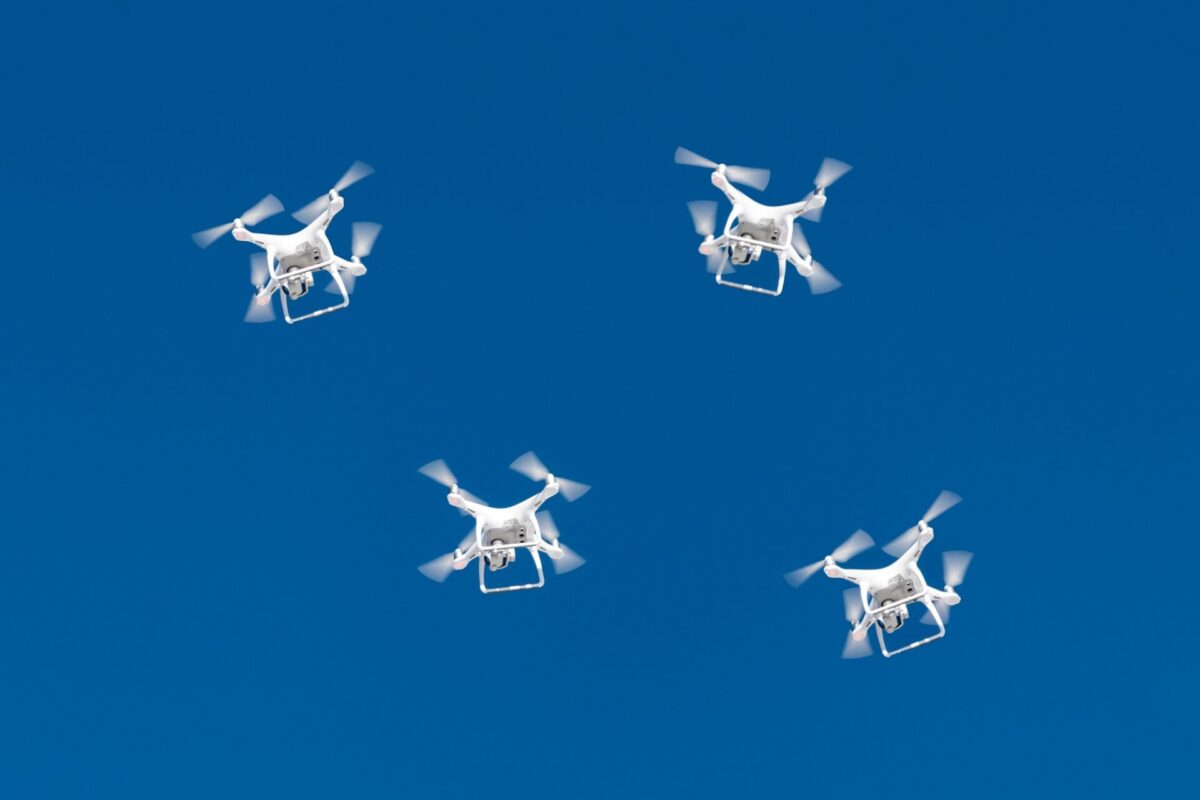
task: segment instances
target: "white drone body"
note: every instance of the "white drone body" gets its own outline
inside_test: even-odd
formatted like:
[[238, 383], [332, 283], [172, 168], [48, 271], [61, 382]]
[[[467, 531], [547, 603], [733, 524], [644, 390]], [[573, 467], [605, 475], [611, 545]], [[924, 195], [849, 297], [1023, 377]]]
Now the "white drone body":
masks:
[[[926, 546], [933, 540], [935, 530], [927, 523], [962, 500], [951, 492], [942, 492], [919, 522], [883, 549], [897, 559], [891, 565], [877, 569], [847, 569], [839, 563], [874, 545], [869, 535], [860, 529], [824, 560], [790, 572], [784, 577], [796, 587], [822, 567], [827, 577], [844, 579], [857, 585], [857, 589], [847, 589], [844, 598], [846, 617], [851, 626], [843, 652], [843, 658], [856, 658], [872, 654], [867, 637], [873, 626], [882, 652], [885, 658], [925, 645], [944, 636], [950, 608], [962, 600], [956, 589], [965, 576], [972, 554], [961, 551], [944, 552], [945, 590], [939, 590], [929, 585], [919, 567], [918, 562]], [[927, 611], [921, 621], [937, 627], [937, 632], [899, 648], [889, 650], [885, 636], [899, 629], [909, 617], [909, 606], [915, 603], [923, 605]]]
[[[827, 201], [825, 189], [852, 168], [836, 159], [825, 159], [814, 181], [815, 189], [801, 201], [781, 206], [768, 206], [753, 200], [732, 184], [738, 182], [760, 190], [765, 189], [770, 177], [769, 170], [718, 164], [681, 147], [675, 153], [675, 163], [712, 168], [711, 182], [731, 201], [732, 208], [721, 235], [715, 239], [716, 203], [712, 201], [694, 201], [689, 204], [696, 232], [705, 238], [698, 250], [707, 257], [709, 269], [718, 284], [775, 297], [782, 293], [789, 262], [807, 280], [814, 295], [836, 290], [842, 284], [815, 260], [796, 219], [803, 217], [817, 222]], [[757, 262], [764, 251], [776, 253], [778, 261], [778, 281], [774, 290], [726, 280], [724, 276], [733, 273], [735, 268]]]
[[[381, 226], [375, 223], [356, 222], [353, 226], [352, 258], [346, 261], [335, 253], [326, 233], [329, 224], [344, 207], [345, 201], [339, 192], [374, 171], [371, 167], [356, 161], [333, 189], [293, 215], [306, 226], [293, 234], [265, 234], [250, 230], [247, 225], [254, 225], [284, 208], [272, 194], [232, 222], [193, 235], [198, 246], [206, 247], [226, 232], [231, 232], [235, 239], [258, 245], [266, 255], [251, 259], [251, 281], [256, 290], [245, 318], [247, 322], [265, 322], [275, 319], [270, 304], [273, 296], [278, 290], [285, 319], [289, 324], [323, 315], [347, 307], [356, 279], [367, 272], [361, 260], [370, 253]], [[314, 273], [327, 271], [332, 279], [327, 290], [341, 296], [341, 302], [293, 318], [287, 301], [302, 298], [314, 285]]]
[[[559, 540], [557, 527], [548, 511], [539, 510], [546, 501], [560, 492], [571, 502], [588, 491], [588, 485], [554, 477], [530, 451], [513, 462], [512, 468], [532, 479], [546, 482], [544, 488], [534, 496], [508, 507], [492, 507], [459, 487], [456, 478], [443, 461], [438, 460], [425, 465], [419, 471], [450, 489], [447, 502], [475, 519], [475, 526], [454, 551], [422, 565], [419, 569], [426, 577], [441, 583], [452, 571], [465, 569], [472, 560], [478, 559], [479, 588], [484, 594], [540, 588], [545, 584], [541, 557], [543, 553], [551, 558], [557, 573], [562, 574], [582, 566], [586, 561]], [[520, 549], [528, 551], [538, 574], [535, 582], [503, 586], [487, 586], [486, 573], [502, 570], [514, 562]]]

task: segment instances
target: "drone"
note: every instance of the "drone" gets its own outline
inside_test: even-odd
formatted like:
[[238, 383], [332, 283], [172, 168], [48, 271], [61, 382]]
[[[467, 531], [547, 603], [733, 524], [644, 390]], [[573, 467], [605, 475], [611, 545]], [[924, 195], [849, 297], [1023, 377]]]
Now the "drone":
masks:
[[[928, 585], [917, 563], [924, 549], [933, 540], [934, 532], [928, 523], [961, 501], [959, 495], [943, 490], [918, 523], [882, 549], [897, 560], [889, 566], [877, 569], [845, 569], [838, 562], [847, 561], [875, 544], [871, 537], [860, 529], [822, 560], [787, 573], [784, 578], [795, 589], [823, 567], [827, 577], [844, 579], [858, 585], [843, 592], [846, 617], [851, 626], [842, 654], [842, 658], [858, 658], [871, 655], [872, 649], [867, 635], [873, 625], [883, 656], [888, 657], [916, 648], [943, 637], [950, 607], [958, 604], [961, 599], [955, 588], [962, 584], [973, 554], [965, 551], [948, 551], [943, 554], [945, 590], [938, 590]], [[888, 649], [885, 636], [898, 630], [909, 617], [908, 606], [914, 603], [924, 604], [926, 612], [921, 621], [938, 627], [937, 633], [893, 650]]]
[[[326, 233], [329, 224], [345, 205], [340, 192], [374, 172], [373, 168], [362, 162], [355, 162], [329, 191], [292, 215], [304, 228], [294, 234], [280, 235], [261, 234], [247, 229], [284, 210], [282, 203], [273, 195], [269, 194], [233, 221], [193, 234], [193, 239], [200, 248], [206, 248], [230, 231], [236, 240], [251, 242], [266, 251], [251, 257], [251, 282], [256, 290], [245, 317], [246, 322], [269, 322], [276, 319], [270, 298], [279, 290], [284, 317], [289, 324], [323, 315], [347, 307], [356, 279], [367, 272], [361, 260], [370, 254], [382, 226], [371, 222], [355, 222], [352, 227], [351, 259], [347, 261], [335, 254]], [[288, 302], [304, 297], [314, 285], [314, 272], [327, 271], [332, 279], [327, 290], [341, 296], [341, 302], [295, 317], [291, 316]]]
[[[680, 146], [675, 153], [675, 163], [712, 169], [711, 182], [726, 195], [733, 206], [720, 237], [714, 238], [717, 206], [715, 201], [694, 201], [688, 204], [696, 232], [704, 238], [698, 249], [707, 257], [707, 266], [718, 284], [776, 297], [783, 292], [787, 264], [791, 263], [800, 275], [806, 278], [813, 294], [824, 294], [839, 288], [841, 283], [813, 258], [807, 241], [797, 221], [800, 217], [818, 222], [826, 202], [825, 190], [852, 168], [848, 165], [831, 157], [824, 160], [814, 180], [815, 188], [802, 201], [782, 206], [766, 206], [751, 199], [732, 184], [738, 183], [763, 191], [769, 182], [770, 170], [728, 165], [714, 162]], [[759, 260], [764, 250], [774, 252], [779, 260], [778, 282], [774, 290], [723, 279], [725, 275]]]
[[[531, 451], [514, 460], [509, 467], [535, 481], [545, 481], [545, 486], [535, 495], [510, 507], [494, 508], [479, 498], [460, 488], [456, 478], [444, 461], [436, 460], [421, 467], [418, 471], [451, 490], [446, 498], [450, 505], [475, 518], [475, 525], [454, 551], [420, 566], [419, 571], [432, 580], [442, 583], [452, 571], [464, 569], [474, 558], [479, 560], [479, 588], [484, 594], [540, 588], [545, 584], [540, 554], [544, 553], [552, 559], [557, 574], [564, 574], [582, 566], [585, 560], [561, 542], [556, 524], [548, 511], [539, 510], [544, 502], [560, 492], [571, 503], [586, 494], [590, 486], [553, 475]], [[503, 586], [487, 586], [485, 571], [495, 572], [513, 564], [520, 549], [529, 551], [537, 572], [537, 582]]]

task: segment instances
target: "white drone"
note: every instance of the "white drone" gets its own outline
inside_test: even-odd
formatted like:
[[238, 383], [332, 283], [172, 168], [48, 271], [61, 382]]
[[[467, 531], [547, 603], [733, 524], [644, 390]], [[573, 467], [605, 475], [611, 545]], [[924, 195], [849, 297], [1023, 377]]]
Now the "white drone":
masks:
[[[846, 569], [838, 565], [875, 544], [866, 531], [858, 530], [824, 559], [786, 574], [785, 579], [796, 588], [823, 567], [826, 575], [832, 578], [842, 578], [856, 584], [859, 588], [844, 590], [845, 614], [851, 626], [842, 654], [842, 658], [856, 658], [871, 655], [872, 649], [866, 635], [874, 625], [882, 654], [887, 657], [921, 646], [944, 636], [950, 606], [957, 605], [961, 598], [955, 590], [962, 582], [973, 554], [963, 551], [951, 551], [943, 553], [945, 590], [937, 590], [928, 585], [917, 563], [925, 547], [933, 538], [934, 532], [928, 523], [960, 501], [961, 497], [943, 490], [918, 523], [884, 547], [885, 552], [897, 558], [892, 565], [878, 569]], [[884, 634], [891, 634], [900, 628], [909, 615], [907, 605], [919, 602], [927, 608], [921, 622], [937, 626], [937, 633], [892, 651], [888, 650]]]
[[[848, 165], [831, 157], [824, 160], [814, 181], [815, 189], [801, 201], [783, 206], [767, 206], [754, 201], [732, 185], [734, 181], [763, 191], [769, 182], [770, 170], [719, 164], [679, 146], [674, 154], [676, 163], [713, 169], [711, 182], [723, 192], [733, 205], [721, 236], [714, 239], [717, 205], [715, 201], [694, 201], [688, 204], [697, 233], [705, 238], [698, 250], [707, 257], [708, 270], [719, 284], [772, 296], [782, 294], [788, 262], [807, 280], [814, 295], [833, 291], [842, 284], [814, 259], [796, 218], [819, 221], [826, 199], [825, 190], [852, 168]], [[747, 265], [758, 260], [765, 249], [777, 255], [779, 267], [777, 287], [773, 290], [725, 280], [723, 276], [734, 272], [734, 267]]]
[[[442, 460], [433, 461], [418, 469], [421, 473], [450, 489], [448, 503], [475, 518], [475, 526], [454, 551], [420, 566], [418, 571], [436, 582], [443, 582], [451, 571], [464, 569], [474, 558], [479, 558], [479, 585], [482, 592], [491, 593], [540, 588], [545, 584], [540, 554], [544, 553], [552, 559], [557, 573], [562, 574], [583, 566], [585, 560], [559, 541], [559, 533], [550, 512], [538, 510], [545, 501], [561, 492], [568, 501], [574, 501], [586, 493], [591, 486], [554, 476], [531, 451], [514, 460], [510, 467], [532, 480], [545, 482], [545, 487], [536, 495], [509, 507], [493, 508], [477, 497], [460, 488], [454, 475]], [[517, 550], [529, 550], [537, 572], [537, 582], [497, 587], [488, 587], [485, 578], [485, 561], [488, 570], [494, 572], [509, 566], [516, 558]]]
[[[373, 172], [373, 168], [363, 162], [355, 162], [331, 190], [292, 215], [306, 227], [288, 236], [263, 234], [246, 229], [282, 211], [283, 204], [272, 195], [268, 195], [235, 220], [194, 234], [192, 239], [203, 249], [230, 231], [235, 239], [256, 244], [267, 252], [251, 256], [251, 282], [257, 288], [245, 317], [246, 322], [267, 322], [275, 320], [270, 298], [279, 288], [284, 317], [289, 324], [319, 316], [347, 307], [355, 280], [367, 271], [361, 260], [370, 253], [381, 226], [370, 222], [353, 223], [352, 258], [348, 261], [335, 255], [326, 233], [327, 226], [345, 205], [340, 192]], [[326, 270], [332, 278], [327, 291], [341, 295], [341, 302], [294, 318], [290, 315], [288, 301], [302, 298], [314, 284], [314, 272]]]

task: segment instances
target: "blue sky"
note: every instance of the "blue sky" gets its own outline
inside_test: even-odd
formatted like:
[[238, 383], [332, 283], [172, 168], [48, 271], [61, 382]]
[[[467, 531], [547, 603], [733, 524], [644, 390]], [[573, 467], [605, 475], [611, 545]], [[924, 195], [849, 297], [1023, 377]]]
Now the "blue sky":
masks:
[[[1078, 8], [1072, 4], [929, 5], [798, 3], [741, 12], [702, 4], [400, 9], [390, 4], [180, 9], [30, 10], [10, 23], [5, 68], [4, 214], [10, 266], [0, 491], [7, 511], [0, 553], [0, 789], [9, 797], [471, 797], [1097, 795], [1177, 791], [1190, 776], [1181, 753], [1197, 709], [1188, 584], [1162, 565], [1195, 560], [1196, 477], [1195, 19], [1146, 5]], [[936, 582], [942, 549], [977, 552], [947, 639], [899, 658], [842, 662], [841, 585], [819, 577], [793, 592], [781, 573], [820, 557], [860, 525], [885, 542], [911, 524], [942, 487], [966, 498], [939, 521], [928, 572]], [[385, 225], [349, 311], [300, 325], [245, 326], [249, 247], [226, 239], [201, 252], [187, 238], [273, 192], [293, 211], [327, 188], [355, 158], [375, 165], [330, 231], [341, 248], [357, 218]], [[824, 155], [853, 163], [808, 241], [845, 287], [817, 298], [793, 274], [779, 299], [714, 287], [696, 250], [685, 201], [717, 197], [705, 172], [672, 164], [674, 147], [774, 171], [766, 202], [799, 200]], [[564, 538], [590, 562], [539, 591], [484, 598], [468, 573], [431, 584], [414, 567], [454, 546], [467, 528], [417, 466], [444, 456], [470, 490], [500, 504], [533, 491], [507, 464], [531, 447], [555, 470], [596, 487], [578, 503], [551, 502]], [[853, 565], [884, 563], [877, 549]]]

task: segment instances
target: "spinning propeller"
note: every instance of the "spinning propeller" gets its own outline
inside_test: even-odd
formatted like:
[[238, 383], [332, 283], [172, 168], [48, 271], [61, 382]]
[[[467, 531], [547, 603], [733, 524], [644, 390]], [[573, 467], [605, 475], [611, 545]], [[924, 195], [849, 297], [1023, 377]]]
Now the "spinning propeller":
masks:
[[549, 511], [543, 510], [538, 512], [536, 516], [542, 537], [556, 544], [563, 552], [562, 558], [552, 560], [556, 574], [563, 574], [571, 571], [585, 564], [586, 560], [568, 547], [559, 540], [559, 531]]
[[729, 165], [719, 164], [682, 147], [678, 147], [674, 156], [675, 163], [713, 169], [725, 175], [730, 181], [752, 187], [760, 191], [765, 190], [770, 178], [770, 170]]
[[[418, 567], [419, 571], [428, 578], [440, 583], [444, 581], [453, 570], [453, 563], [455, 559], [455, 551], [439, 557]], [[465, 551], [476, 539], [476, 532], [474, 527], [460, 543], [456, 552]]]
[[[811, 258], [811, 251], [805, 236], [798, 222], [793, 222], [793, 228], [792, 245], [801, 258], [808, 261], [812, 271], [811, 275], [800, 274], [808, 281], [812, 294], [817, 295], [834, 291], [842, 284], [817, 261]], [[800, 271], [798, 266], [796, 271]]]
[[[869, 628], [863, 632], [865, 636], [860, 640], [853, 639], [853, 628], [848, 632], [842, 655], [842, 659], [854, 659], [872, 655], [873, 651], [869, 639]], [[844, 604], [846, 620], [853, 626], [857, 626], [864, 613], [860, 590], [856, 587], [844, 589]]]
[[[830, 554], [829, 558], [836, 562], [846, 561], [874, 545], [873, 539], [864, 531], [859, 529]], [[794, 589], [802, 584], [826, 564], [826, 559], [818, 561], [785, 574], [785, 579]]]
[[264, 303], [259, 303], [259, 297], [269, 277], [269, 271], [266, 253], [253, 253], [250, 258], [250, 278], [257, 291], [252, 298], [244, 319], [247, 323], [258, 323], [275, 321], [275, 313], [269, 295]]
[[[948, 551], [943, 554], [943, 573], [946, 586], [951, 589], [956, 589], [963, 581], [968, 568], [973, 557], [973, 553], [965, 551]], [[948, 622], [950, 611], [950, 605], [941, 600], [935, 600], [934, 604], [943, 623]], [[937, 625], [928, 609], [920, 621], [926, 624]]]
[[[551, 476], [550, 472], [531, 450], [518, 458], [509, 466], [514, 470], [535, 481], [544, 481]], [[569, 501], [577, 500], [589, 491], [591, 486], [555, 476], [561, 494]]]
[[942, 491], [925, 513], [918, 524], [910, 528], [898, 537], [883, 547], [884, 551], [894, 557], [899, 557], [915, 543], [922, 525], [927, 524], [960, 502], [962, 498], [953, 492]]
[[[810, 198], [815, 195], [823, 195], [826, 188], [834, 183], [853, 168], [849, 165], [836, 159], [826, 158], [822, 163], [814, 180], [815, 189], [805, 199]], [[799, 216], [815, 222], [820, 222], [822, 212], [824, 205], [803, 213]]]
[[282, 203], [273, 195], [269, 194], [231, 222], [192, 234], [193, 241], [201, 248], [206, 248], [219, 238], [233, 230], [239, 223], [243, 226], [253, 226], [272, 216], [284, 210]]
[[[717, 207], [716, 201], [690, 201], [688, 205], [696, 233], [705, 238], [706, 241], [711, 240], [715, 231]], [[708, 272], [714, 274], [719, 272], [723, 263], [727, 261], [728, 255], [725, 247], [712, 249], [706, 256]], [[724, 272], [731, 275], [734, 271], [733, 267], [727, 265]]]
[[444, 460], [438, 459], [418, 468], [420, 473], [453, 491], [457, 491], [462, 497], [471, 502], [483, 505], [488, 505], [485, 501], [459, 487], [456, 478]]
[[319, 197], [293, 214], [294, 218], [303, 224], [308, 225], [320, 216], [329, 206], [334, 196], [345, 189], [374, 172], [374, 168], [360, 161], [355, 161], [328, 193]]
[[[342, 271], [342, 279], [348, 294], [353, 293], [356, 278], [366, 273], [366, 269], [361, 263], [361, 259], [369, 255], [378, 236], [382, 226], [373, 222], [355, 222], [352, 226], [352, 232], [351, 261], [354, 266]], [[325, 290], [331, 293], [340, 294], [336, 282], [331, 281]]]

